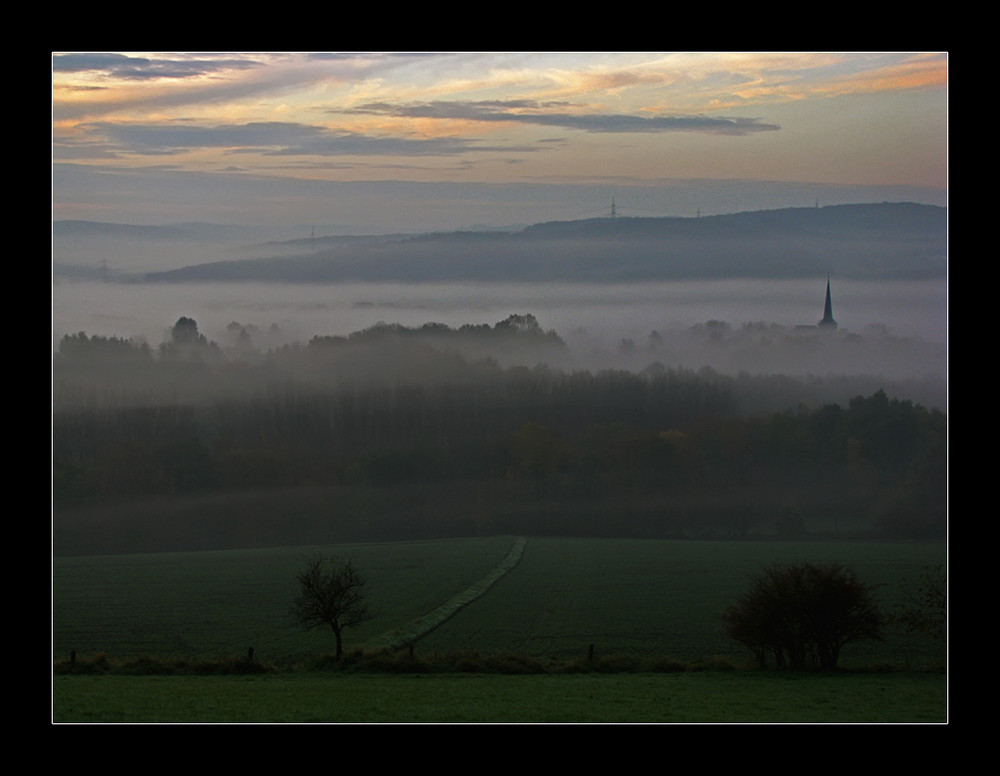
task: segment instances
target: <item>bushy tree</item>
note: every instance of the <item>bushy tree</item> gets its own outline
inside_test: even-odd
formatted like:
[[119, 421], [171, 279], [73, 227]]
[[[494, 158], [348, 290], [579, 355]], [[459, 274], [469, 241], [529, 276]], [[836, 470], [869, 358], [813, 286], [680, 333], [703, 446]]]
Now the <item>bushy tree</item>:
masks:
[[171, 338], [172, 342], [179, 345], [196, 344], [204, 344], [206, 341], [205, 337], [199, 333], [197, 323], [194, 319], [185, 316], [181, 316], [171, 329]]
[[750, 589], [723, 614], [729, 636], [750, 649], [760, 667], [766, 668], [770, 656], [777, 669], [801, 670], [810, 667], [828, 670], [836, 669], [841, 649], [847, 644], [863, 639], [881, 639], [884, 620], [873, 597], [873, 588], [861, 582], [854, 571], [838, 564], [817, 565], [803, 563], [791, 565], [777, 564], [767, 568], [753, 580]]
[[209, 341], [204, 334], [199, 333], [197, 322], [192, 318], [181, 316], [171, 329], [169, 341], [162, 342], [159, 347], [159, 355], [161, 360], [186, 359], [196, 363], [203, 362], [213, 362], [218, 366], [224, 364], [224, 358], [220, 347], [213, 341]]
[[316, 557], [311, 560], [304, 571], [298, 575], [299, 592], [292, 606], [292, 613], [301, 626], [307, 629], [324, 626], [330, 627], [335, 637], [337, 660], [342, 656], [342, 631], [346, 628], [357, 626], [373, 618], [367, 603], [364, 589], [366, 582], [352, 556], [343, 561]]

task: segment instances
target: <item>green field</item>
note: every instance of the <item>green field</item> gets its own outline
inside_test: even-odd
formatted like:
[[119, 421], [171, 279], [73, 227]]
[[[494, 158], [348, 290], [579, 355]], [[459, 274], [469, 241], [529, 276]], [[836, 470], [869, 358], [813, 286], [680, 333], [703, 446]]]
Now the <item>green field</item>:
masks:
[[376, 618], [362, 627], [346, 633], [346, 648], [351, 649], [420, 617], [483, 577], [502, 561], [514, 541], [509, 537], [480, 539], [255, 550], [109, 556], [53, 559], [54, 655], [66, 659], [72, 649], [82, 656], [100, 653], [124, 659], [145, 655], [194, 659], [213, 659], [243, 653], [252, 646], [260, 660], [282, 663], [292, 662], [334, 648], [331, 634], [322, 631], [302, 632], [287, 613], [295, 592], [295, 576], [313, 554], [354, 555], [369, 580], [367, 587]]
[[[928, 666], [945, 664], [943, 646], [890, 628], [884, 643], [848, 645], [840, 663], [845, 668], [891, 666], [909, 673], [851, 673], [835, 677], [792, 677], [753, 671], [597, 676], [381, 676], [280, 671], [265, 677], [54, 676], [54, 717], [57, 721], [174, 719], [226, 721], [257, 720], [444, 720], [536, 721], [541, 720], [672, 721], [721, 720], [734, 714], [734, 698], [757, 698], [740, 719], [762, 721], [813, 721], [887, 721], [943, 721], [947, 681], [942, 673], [918, 673]], [[877, 586], [879, 599], [886, 612], [899, 600], [901, 583], [918, 577], [925, 566], [946, 562], [945, 543], [813, 542], [711, 542], [530, 538], [517, 565], [481, 596], [416, 643], [417, 658], [450, 653], [518, 653], [540, 661], [582, 659], [593, 644], [595, 656], [665, 656], [688, 663], [721, 659], [742, 667], [749, 658], [723, 634], [721, 612], [745, 589], [748, 576], [772, 561], [835, 561], [854, 567], [863, 581]], [[295, 576], [311, 553], [353, 554], [369, 578], [368, 589], [377, 617], [346, 635], [346, 649], [358, 649], [408, 625], [481, 580], [506, 557], [515, 537], [489, 538], [302, 548], [67, 558], [53, 558], [53, 658], [64, 661], [74, 649], [81, 660], [102, 653], [118, 661], [144, 656], [206, 660], [244, 655], [253, 646], [257, 660], [284, 669], [333, 648], [332, 636], [322, 630], [303, 632], [288, 617]], [[304, 700], [331, 687], [370, 698], [342, 708]], [[479, 696], [511, 699], [502, 709], [475, 703]], [[785, 694], [828, 699], [790, 707]], [[633, 706], [617, 706], [608, 699], [618, 692], [637, 699]], [[712, 693], [733, 698], [708, 704]], [[379, 707], [380, 693], [393, 700]], [[282, 705], [281, 697], [302, 699]]]
[[253, 677], [55, 676], [55, 722], [139, 722], [460, 723], [542, 723], [546, 722], [647, 723], [945, 723], [948, 685], [943, 673], [811, 675], [745, 671], [673, 674], [498, 676], [464, 674], [391, 676], [382, 675], [281, 674]]

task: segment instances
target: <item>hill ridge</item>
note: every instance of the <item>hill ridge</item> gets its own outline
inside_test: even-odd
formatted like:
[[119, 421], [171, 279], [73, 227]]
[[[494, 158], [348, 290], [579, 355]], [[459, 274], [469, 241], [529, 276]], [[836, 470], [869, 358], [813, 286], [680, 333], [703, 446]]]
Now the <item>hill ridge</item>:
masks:
[[303, 245], [302, 239], [273, 245], [296, 248], [292, 254], [214, 261], [140, 276], [144, 282], [235, 282], [239, 281], [320, 283], [397, 281], [402, 282], [478, 281], [483, 282], [635, 282], [678, 279], [812, 277], [828, 274], [867, 279], [920, 279], [945, 277], [947, 250], [947, 210], [942, 206], [889, 202], [751, 211], [695, 217], [623, 217], [541, 222], [517, 231], [439, 232], [406, 236], [341, 239]]

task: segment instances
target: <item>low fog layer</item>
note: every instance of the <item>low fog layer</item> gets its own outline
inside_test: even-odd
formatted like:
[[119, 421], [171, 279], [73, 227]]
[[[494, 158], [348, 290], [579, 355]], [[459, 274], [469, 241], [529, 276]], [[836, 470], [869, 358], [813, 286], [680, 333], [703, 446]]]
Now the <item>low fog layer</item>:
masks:
[[[216, 227], [145, 229], [80, 226], [57, 230], [53, 299], [53, 487], [55, 552], [65, 554], [160, 551], [500, 534], [713, 538], [843, 536], [941, 537], [947, 529], [947, 303], [943, 209], [891, 208], [825, 209], [657, 224], [608, 220], [535, 226], [518, 234], [390, 236], [352, 240], [255, 242]], [[182, 260], [191, 272], [141, 279], [152, 263], [171, 269]], [[836, 327], [819, 327], [829, 278]]]
[[493, 323], [469, 323], [457, 326], [431, 321], [415, 326], [382, 322], [353, 332], [290, 340], [278, 325], [260, 326], [235, 320], [209, 339], [193, 317], [183, 316], [156, 342], [79, 332], [61, 337], [55, 357], [55, 399], [57, 407], [92, 401], [118, 403], [185, 403], [256, 394], [294, 384], [317, 388], [482, 384], [505, 379], [514, 369], [549, 370], [565, 373], [619, 370], [653, 377], [671, 371], [757, 379], [757, 385], [745, 389], [754, 396], [751, 409], [775, 409], [847, 399], [856, 394], [885, 388], [926, 405], [944, 408], [946, 400], [946, 346], [894, 334], [883, 326], [869, 326], [864, 332], [832, 331], [809, 325], [791, 327], [760, 323], [735, 326], [715, 319], [683, 328], [651, 330], [643, 337], [612, 339], [581, 327], [565, 334], [543, 326], [532, 313], [514, 313]]
[[169, 329], [181, 314], [195, 318], [203, 335], [224, 347], [231, 347], [230, 324], [246, 329], [254, 348], [263, 352], [320, 336], [344, 336], [384, 323], [414, 328], [439, 323], [454, 328], [495, 324], [513, 313], [532, 313], [544, 329], [554, 329], [569, 347], [559, 364], [567, 368], [644, 368], [652, 362], [695, 369], [706, 365], [725, 372], [840, 373], [875, 373], [897, 378], [936, 375], [943, 379], [945, 372], [946, 295], [943, 283], [832, 281], [834, 316], [840, 325], [834, 336], [815, 341], [815, 331], [796, 327], [814, 325], [822, 316], [826, 278], [805, 281], [696, 281], [639, 285], [469, 284], [354, 284], [320, 285], [204, 284], [164, 285], [58, 282], [54, 288], [53, 346], [57, 349], [63, 335], [81, 333], [145, 342], [154, 349], [169, 338]]
[[[405, 373], [411, 345], [473, 363], [487, 360], [501, 368], [542, 366], [566, 371], [710, 369], [724, 375], [782, 375], [799, 378], [855, 376], [943, 385], [946, 379], [946, 210], [937, 206], [885, 203], [751, 212], [707, 218], [609, 218], [539, 224], [512, 232], [289, 239], [268, 231], [195, 224], [153, 227], [62, 222], [55, 225], [56, 267], [53, 295], [53, 346], [58, 355], [64, 335], [115, 339], [146, 347], [156, 362], [179, 316], [197, 321], [200, 336], [213, 345], [214, 369], [253, 369], [253, 386], [270, 379], [298, 379], [304, 364], [288, 357], [316, 340], [359, 342], [357, 334], [377, 329], [391, 334], [371, 357], [338, 368], [337, 381], [377, 362], [386, 379], [442, 379]], [[478, 335], [513, 316], [528, 315], [561, 342], [560, 349], [540, 351]], [[836, 331], [817, 330], [828, 276], [832, 284]], [[403, 331], [408, 337], [391, 358], [382, 346]], [[148, 267], [162, 262], [165, 272], [149, 273]], [[104, 381], [98, 371], [87, 380]]]

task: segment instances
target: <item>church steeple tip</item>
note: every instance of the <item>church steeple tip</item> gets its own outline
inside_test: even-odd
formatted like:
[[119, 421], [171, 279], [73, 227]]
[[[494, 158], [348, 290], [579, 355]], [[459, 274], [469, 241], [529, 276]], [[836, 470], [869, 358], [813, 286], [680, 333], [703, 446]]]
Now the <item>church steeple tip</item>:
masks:
[[831, 290], [830, 285], [830, 278], [828, 273], [827, 281], [825, 302], [824, 311], [824, 317], [817, 325], [821, 327], [835, 329], [837, 328], [837, 324], [833, 317], [832, 312]]

